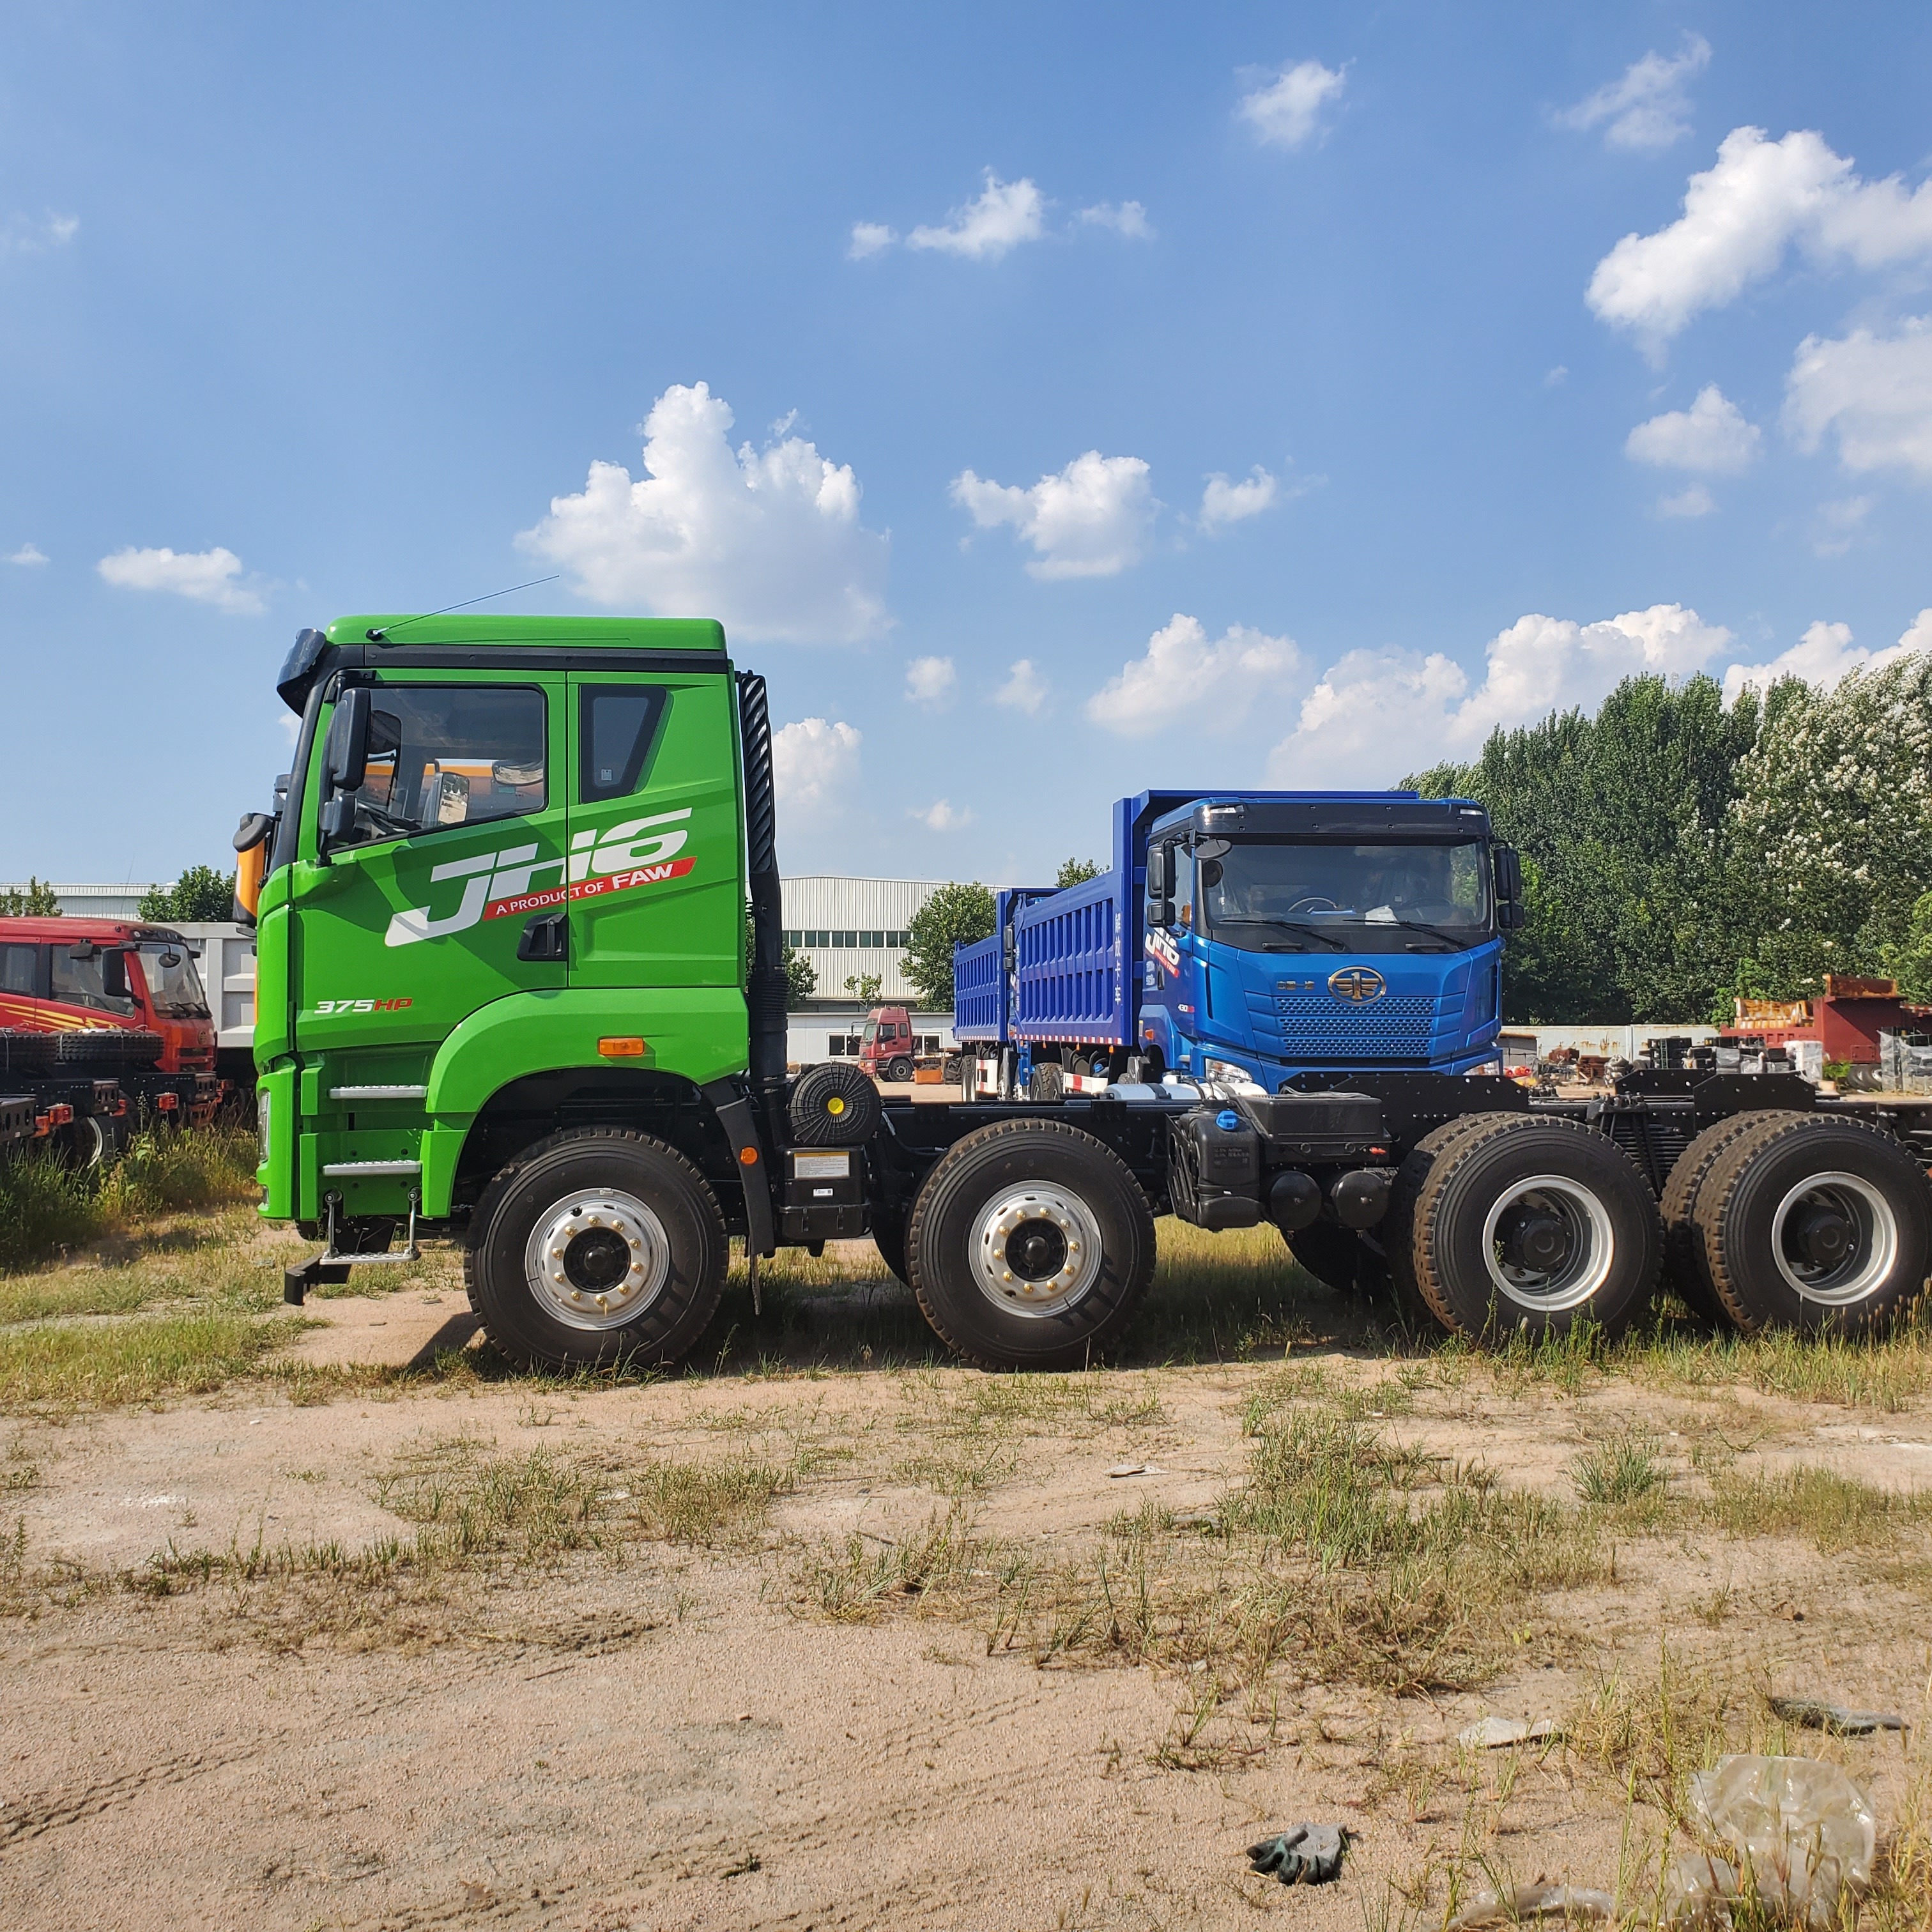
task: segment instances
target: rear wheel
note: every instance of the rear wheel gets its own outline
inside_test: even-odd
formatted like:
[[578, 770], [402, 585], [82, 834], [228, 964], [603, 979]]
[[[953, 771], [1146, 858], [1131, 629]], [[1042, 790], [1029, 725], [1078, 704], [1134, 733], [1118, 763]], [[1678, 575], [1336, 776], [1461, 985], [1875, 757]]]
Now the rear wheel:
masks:
[[1534, 1336], [1562, 1334], [1585, 1320], [1616, 1333], [1649, 1298], [1661, 1262], [1662, 1231], [1656, 1204], [1636, 1165], [1605, 1136], [1569, 1121], [1495, 1114], [1454, 1124], [1423, 1138], [1400, 1169], [1386, 1223], [1386, 1246], [1400, 1291], [1413, 1292], [1453, 1332], [1494, 1339], [1516, 1330]]
[[1887, 1132], [1861, 1123], [1813, 1114], [1768, 1116], [1719, 1155], [1696, 1193], [1694, 1222], [1714, 1296], [1733, 1321], [1748, 1334], [1784, 1324], [1814, 1332], [1854, 1336], [1884, 1327], [1922, 1292], [1932, 1265], [1932, 1186], [1915, 1155]]
[[485, 1190], [472, 1220], [464, 1269], [472, 1306], [495, 1343], [517, 1360], [560, 1368], [604, 1365], [623, 1360], [669, 1366], [682, 1358], [710, 1321], [724, 1292], [729, 1242], [716, 1202], [698, 1170], [674, 1149], [640, 1133], [622, 1130], [575, 1129], [553, 1135], [500, 1172]]
[[1742, 1138], [1784, 1116], [1754, 1112], [1732, 1116], [1705, 1130], [1695, 1138], [1670, 1171], [1659, 1206], [1665, 1232], [1665, 1273], [1668, 1282], [1694, 1314], [1721, 1327], [1730, 1328], [1732, 1321], [1712, 1288], [1709, 1268], [1694, 1218], [1698, 1193], [1719, 1158]]
[[931, 1326], [950, 1346], [983, 1367], [1060, 1369], [1082, 1367], [1125, 1326], [1153, 1277], [1156, 1238], [1149, 1205], [1130, 1169], [1099, 1140], [1054, 1119], [998, 1122], [964, 1137], [932, 1169], [915, 1202], [908, 1230], [908, 1256], [914, 1292]]
[[1034, 1064], [1030, 1072], [1027, 1098], [1032, 1102], [1058, 1102], [1064, 1098], [1065, 1088], [1062, 1070], [1057, 1064], [1047, 1062]]

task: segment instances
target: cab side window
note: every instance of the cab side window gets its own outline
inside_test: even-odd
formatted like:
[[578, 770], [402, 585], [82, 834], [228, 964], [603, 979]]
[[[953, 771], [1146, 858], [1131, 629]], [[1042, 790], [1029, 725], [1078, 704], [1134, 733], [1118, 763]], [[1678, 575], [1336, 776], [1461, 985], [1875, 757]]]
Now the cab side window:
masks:
[[[136, 1001], [130, 992], [109, 991], [110, 982], [123, 988], [127, 986], [124, 956], [103, 949], [86, 958], [75, 958], [65, 946], [56, 945], [52, 950], [51, 985], [52, 1000], [125, 1017], [134, 1016], [138, 1010]], [[113, 968], [108, 966], [111, 957], [116, 962]]]
[[11, 943], [0, 945], [0, 992], [33, 997], [39, 993], [38, 949], [32, 944]]
[[367, 842], [539, 812], [547, 802], [544, 697], [539, 690], [492, 686], [385, 686], [375, 691], [365, 780], [357, 796], [353, 842]]
[[669, 693], [664, 687], [640, 686], [586, 686], [580, 688], [579, 802], [590, 803], [628, 796], [641, 785], [668, 708]]

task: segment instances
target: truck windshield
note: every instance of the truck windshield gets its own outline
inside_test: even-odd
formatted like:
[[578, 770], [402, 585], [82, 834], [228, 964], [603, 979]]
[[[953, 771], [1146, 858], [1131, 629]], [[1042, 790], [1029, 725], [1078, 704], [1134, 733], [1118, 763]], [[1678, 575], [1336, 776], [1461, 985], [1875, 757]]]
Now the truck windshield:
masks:
[[1242, 950], [1276, 952], [1344, 950], [1373, 953], [1454, 950], [1478, 945], [1490, 932], [1486, 848], [1480, 841], [1449, 844], [1341, 844], [1233, 842], [1216, 840], [1216, 856], [1197, 859], [1199, 932]]
[[876, 1040], [879, 1029], [877, 1022], [868, 1018], [863, 1024], [862, 1036], [862, 1046], [865, 1048], [872, 1047]]
[[137, 949], [140, 968], [154, 1011], [171, 1017], [209, 1017], [209, 1010], [192, 955], [183, 946], [166, 942], [148, 941]]

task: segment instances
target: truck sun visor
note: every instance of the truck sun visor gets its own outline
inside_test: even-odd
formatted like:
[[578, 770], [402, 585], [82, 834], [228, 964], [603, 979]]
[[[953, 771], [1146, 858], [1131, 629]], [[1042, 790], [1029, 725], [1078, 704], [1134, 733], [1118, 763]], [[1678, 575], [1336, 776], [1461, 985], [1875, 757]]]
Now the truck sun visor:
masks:
[[290, 709], [299, 716], [304, 709], [307, 696], [324, 652], [328, 647], [328, 640], [324, 632], [309, 627], [299, 631], [282, 668], [277, 682], [277, 692]]

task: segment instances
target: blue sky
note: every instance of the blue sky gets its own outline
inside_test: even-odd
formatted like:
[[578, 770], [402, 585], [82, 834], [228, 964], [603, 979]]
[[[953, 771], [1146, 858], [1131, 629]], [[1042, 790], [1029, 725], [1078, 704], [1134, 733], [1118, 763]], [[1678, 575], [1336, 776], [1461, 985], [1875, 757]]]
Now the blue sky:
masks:
[[1931, 13], [1918, 5], [1444, 8], [1440, 7], [238, 8], [15, 8], [0, 59], [0, 877], [151, 878], [213, 860], [287, 758], [272, 675], [296, 628], [347, 610], [430, 608], [558, 572], [502, 608], [717, 614], [771, 685], [781, 736], [784, 868], [1011, 880], [1103, 848], [1108, 800], [1150, 784], [1378, 784], [1645, 667], [1744, 680], [1780, 664], [1827, 680], [1904, 642], [1932, 644]]

